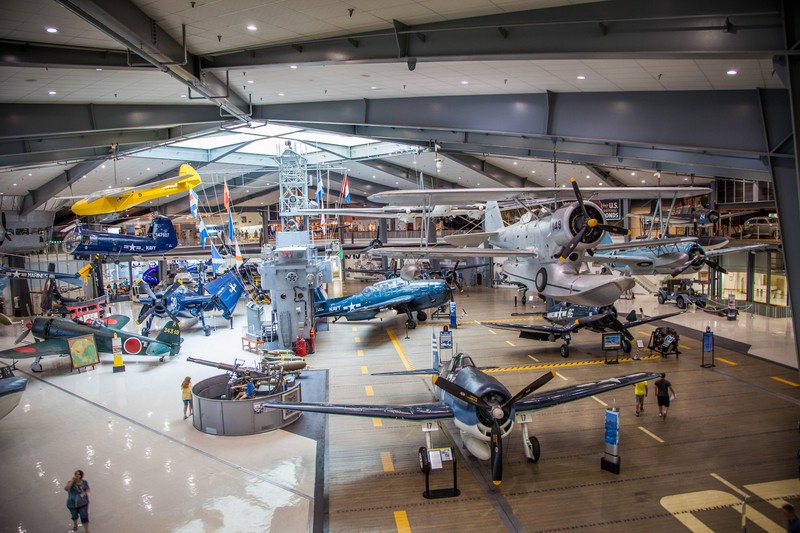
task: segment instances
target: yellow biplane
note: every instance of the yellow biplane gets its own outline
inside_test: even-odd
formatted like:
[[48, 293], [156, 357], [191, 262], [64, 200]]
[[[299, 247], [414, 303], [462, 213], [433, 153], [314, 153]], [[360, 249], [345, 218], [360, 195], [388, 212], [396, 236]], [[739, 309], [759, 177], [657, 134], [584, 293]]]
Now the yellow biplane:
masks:
[[98, 191], [75, 203], [70, 209], [79, 216], [99, 215], [119, 212], [142, 203], [169, 195], [188, 191], [201, 183], [201, 178], [194, 168], [188, 164], [181, 164], [178, 177], [171, 178], [134, 187], [123, 187]]

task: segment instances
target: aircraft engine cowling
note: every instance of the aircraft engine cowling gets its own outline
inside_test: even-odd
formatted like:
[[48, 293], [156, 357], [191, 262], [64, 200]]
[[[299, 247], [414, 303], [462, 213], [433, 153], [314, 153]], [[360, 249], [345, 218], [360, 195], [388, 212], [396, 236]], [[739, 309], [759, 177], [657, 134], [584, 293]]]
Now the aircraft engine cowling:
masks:
[[[579, 204], [577, 202], [556, 210], [551, 219], [551, 239], [559, 246], [566, 246], [585, 224], [584, 216]], [[585, 232], [578, 245], [578, 249], [584, 249], [599, 242], [603, 238], [603, 229], [592, 227]], [[605, 219], [602, 210], [597, 205], [586, 201], [584, 205], [590, 218], [595, 219], [599, 225], [605, 224]]]
[[696, 271], [698, 271], [705, 266], [705, 255], [703, 250], [697, 245], [692, 245], [687, 251], [688, 260], [691, 261], [691, 267]]

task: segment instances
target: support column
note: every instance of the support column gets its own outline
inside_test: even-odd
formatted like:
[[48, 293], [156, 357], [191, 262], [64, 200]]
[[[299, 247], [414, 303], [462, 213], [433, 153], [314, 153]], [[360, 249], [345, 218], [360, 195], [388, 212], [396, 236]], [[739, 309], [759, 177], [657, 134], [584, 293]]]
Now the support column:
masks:
[[427, 244], [437, 244], [437, 235], [436, 222], [433, 218], [429, 218], [427, 222], [428, 223], [427, 234]]

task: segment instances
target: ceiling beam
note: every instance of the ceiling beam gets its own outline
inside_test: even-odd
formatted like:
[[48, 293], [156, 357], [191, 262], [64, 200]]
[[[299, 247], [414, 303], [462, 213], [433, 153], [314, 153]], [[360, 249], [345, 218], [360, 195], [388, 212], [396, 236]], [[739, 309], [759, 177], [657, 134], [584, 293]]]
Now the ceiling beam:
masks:
[[667, 2], [643, 2], [636, 0], [610, 0], [413, 25], [395, 21], [383, 30], [210, 54], [201, 58], [201, 67], [206, 70], [248, 69], [296, 64], [350, 64], [360, 62], [405, 62], [412, 71], [418, 62], [437, 61], [536, 59], [717, 59], [731, 57], [770, 58], [776, 51], [785, 49], [782, 33], [783, 19], [780, 0], [757, 2], [746, 0], [674, 0]]
[[98, 49], [47, 44], [34, 42], [8, 41], [0, 41], [0, 66], [19, 67], [72, 68], [127, 70], [143, 70], [156, 71], [155, 67], [149, 64], [145, 66], [133, 66], [129, 64], [130, 55], [121, 50]]
[[80, 163], [66, 170], [51, 180], [34, 190], [30, 191], [25, 195], [19, 215], [27, 215], [61, 192], [73, 183], [99, 166], [105, 161], [98, 160], [96, 161], [89, 161]]
[[492, 164], [471, 155], [460, 153], [449, 153], [445, 152], [440, 155], [452, 160], [468, 168], [505, 187], [525, 187], [527, 179], [493, 165]]

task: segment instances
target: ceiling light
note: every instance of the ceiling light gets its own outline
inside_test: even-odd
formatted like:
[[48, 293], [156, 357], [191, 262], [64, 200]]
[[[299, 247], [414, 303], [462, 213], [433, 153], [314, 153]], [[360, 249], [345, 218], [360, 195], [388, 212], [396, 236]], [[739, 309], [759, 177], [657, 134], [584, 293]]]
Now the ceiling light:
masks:
[[576, 79], [580, 80], [584, 80], [587, 78], [583, 75], [580, 75], [576, 77], [578, 78]]
[[58, 29], [54, 27], [46, 27], [45, 30], [48, 34], [49, 33], [53, 34], [58, 32]]
[[376, 90], [377, 88], [377, 86], [371, 86], [372, 91], [373, 90]]
[[51, 95], [55, 95], [57, 94], [56, 91], [52, 90], [48, 91], [48, 94]]
[[186, 95], [185, 94], [181, 94], [180, 97], [181, 98], [186, 98]]
[[552, 181], [552, 178], [548, 178], [548, 181]]
[[28, 176], [32, 176], [32, 173], [28, 173]]
[[462, 80], [461, 83], [462, 85], [466, 85], [470, 83], [466, 80]]
[[460, 176], [458, 176], [458, 180], [461, 180], [463, 178]]
[[254, 80], [247, 80], [248, 85], [249, 84], [253, 84], [254, 82]]
[[249, 193], [249, 190], [246, 190], [246, 193]]
[[590, 175], [586, 175], [586, 178], [589, 179], [590, 177]]
[[534, 170], [532, 170], [531, 173], [534, 174], [537, 172]]
[[298, 68], [297, 65], [291, 65], [290, 68], [292, 69], [296, 69]]
[[631, 176], [635, 176], [637, 174], [635, 172], [631, 172]]
[[688, 181], [690, 179], [688, 177], [684, 177], [684, 181]]
[[642, 183], [645, 183], [645, 180], [641, 180]]
[[126, 180], [130, 180], [130, 177], [126, 177]]
[[104, 169], [107, 167], [105, 165], [101, 165], [101, 168]]
[[738, 71], [734, 69], [731, 69], [726, 72], [728, 76], [729, 75], [734, 75], [738, 74]]
[[598, 185], [601, 186], [604, 184], [601, 182], [600, 181]]
[[257, 27], [255, 25], [251, 24], [250, 23], [247, 27], [248, 30], [252, 31], [256, 31], [257, 29]]
[[397, 181], [394, 183], [397, 185], [399, 185], [399, 182]]
[[480, 186], [480, 183], [476, 183], [476, 186]]
[[149, 171], [151, 170], [150, 167], [147, 167], [146, 170]]
[[16, 187], [17, 185], [17, 183], [13, 183], [12, 185]]
[[443, 168], [444, 163], [442, 159], [440, 158], [436, 158], [435, 163], [436, 170], [439, 171]]
[[97, 72], [104, 70], [101, 68], [97, 68], [94, 70], [99, 71]]
[[278, 93], [279, 96], [285, 96], [285, 93]]
[[515, 160], [513, 163], [513, 165], [517, 165], [518, 164]]
[[376, 175], [374, 175], [373, 174], [372, 179], [375, 179], [376, 177]]
[[107, 188], [110, 189], [113, 187], [110, 185], [109, 184]]

